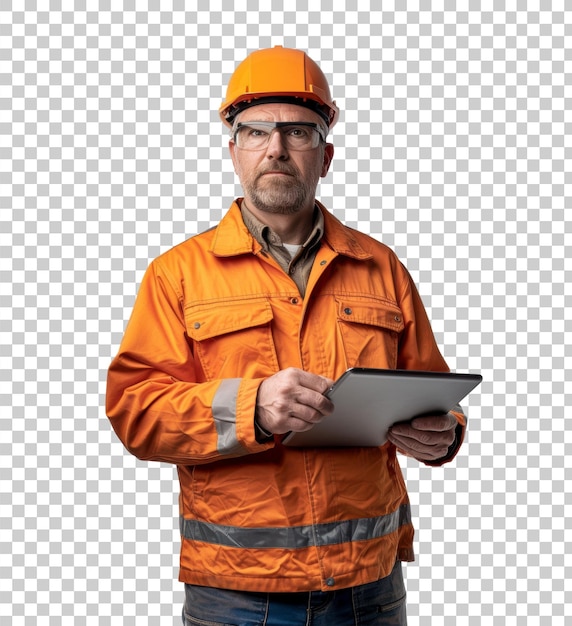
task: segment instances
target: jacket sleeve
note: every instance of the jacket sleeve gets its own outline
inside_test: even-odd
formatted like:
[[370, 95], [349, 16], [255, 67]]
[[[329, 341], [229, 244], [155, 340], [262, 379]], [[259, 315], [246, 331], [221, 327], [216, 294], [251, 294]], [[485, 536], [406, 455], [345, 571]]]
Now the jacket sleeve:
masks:
[[140, 459], [166, 462], [181, 465], [193, 465], [262, 451], [272, 446], [273, 442], [258, 443], [255, 436], [254, 417], [257, 392], [262, 379], [256, 380], [238, 378], [197, 382], [191, 341], [187, 336], [182, 307], [182, 296], [156, 261], [151, 264], [144, 277], [118, 353], [110, 365], [107, 379], [106, 412], [117, 435], [129, 452]]
[[[402, 266], [404, 276], [400, 294], [400, 305], [404, 318], [404, 328], [399, 344], [397, 368], [427, 371], [438, 371], [449, 372], [449, 368], [438, 348], [426, 311], [414, 282], [406, 269]], [[452, 412], [457, 420], [456, 437], [446, 456], [433, 462], [426, 462], [427, 465], [437, 466], [442, 465], [452, 460], [458, 452], [465, 436], [467, 420], [461, 407], [457, 406]]]

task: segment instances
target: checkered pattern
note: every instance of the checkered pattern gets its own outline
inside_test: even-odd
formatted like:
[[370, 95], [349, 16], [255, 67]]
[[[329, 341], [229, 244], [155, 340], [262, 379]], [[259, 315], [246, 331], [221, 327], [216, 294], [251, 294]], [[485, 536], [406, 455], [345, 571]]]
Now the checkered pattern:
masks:
[[383, 240], [397, 251], [419, 285], [439, 343], [453, 370], [482, 372], [485, 382], [467, 401], [470, 423], [467, 442], [453, 465], [433, 470], [403, 459], [417, 527], [417, 562], [406, 566], [410, 625], [564, 625], [572, 613], [572, 473], [572, 429], [564, 408], [571, 405], [572, 296], [572, 5], [568, 2], [468, 1], [358, 2], [359, 11], [329, 0], [314, 3], [241, 0], [114, 2], [4, 0], [0, 5], [1, 400], [0, 425], [0, 622], [4, 624], [111, 625], [178, 624], [183, 595], [177, 576], [178, 539], [175, 471], [171, 466], [143, 463], [124, 453], [103, 412], [106, 369], [118, 346], [145, 266], [159, 253], [216, 223], [240, 191], [226, 149], [227, 140], [216, 111], [235, 65], [254, 49], [280, 44], [307, 50], [329, 77], [343, 117], [332, 133], [337, 156], [319, 191], [320, 198], [342, 220]]

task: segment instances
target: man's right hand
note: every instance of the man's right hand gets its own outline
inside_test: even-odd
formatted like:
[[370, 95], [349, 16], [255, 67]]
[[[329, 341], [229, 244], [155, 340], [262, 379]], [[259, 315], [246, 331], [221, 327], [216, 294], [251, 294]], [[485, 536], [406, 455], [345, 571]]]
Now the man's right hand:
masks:
[[289, 368], [279, 372], [265, 380], [260, 386], [258, 392], [255, 418], [260, 427], [269, 433], [278, 434], [307, 431], [326, 416], [333, 412], [333, 403], [323, 395], [334, 382], [330, 379], [295, 368]]

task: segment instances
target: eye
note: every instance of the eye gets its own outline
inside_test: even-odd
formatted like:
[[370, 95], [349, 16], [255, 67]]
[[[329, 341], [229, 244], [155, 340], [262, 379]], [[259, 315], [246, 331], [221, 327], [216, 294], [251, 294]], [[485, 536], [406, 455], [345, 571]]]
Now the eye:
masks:
[[308, 131], [307, 129], [303, 127], [296, 126], [288, 129], [287, 134], [295, 138], [306, 138], [308, 135]]
[[264, 137], [268, 135], [269, 134], [265, 131], [258, 128], [248, 127], [246, 128], [248, 135], [248, 136], [257, 137]]

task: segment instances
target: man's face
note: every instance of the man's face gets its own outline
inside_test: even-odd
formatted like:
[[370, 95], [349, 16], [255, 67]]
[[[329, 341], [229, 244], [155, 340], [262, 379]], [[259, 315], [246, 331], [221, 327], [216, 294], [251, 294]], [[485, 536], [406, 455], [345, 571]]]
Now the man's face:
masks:
[[[276, 130], [271, 135], [268, 145], [260, 150], [252, 151], [239, 148], [231, 139], [229, 147], [235, 171], [240, 179], [248, 206], [264, 212], [279, 214], [294, 214], [306, 210], [313, 210], [316, 188], [320, 177], [324, 177], [327, 173], [333, 154], [333, 145], [320, 142], [317, 148], [305, 151], [288, 150], [280, 132]], [[242, 123], [259, 121], [278, 122], [306, 122], [321, 123], [320, 116], [307, 108], [291, 104], [273, 103], [254, 106], [242, 112], [237, 120]]]

